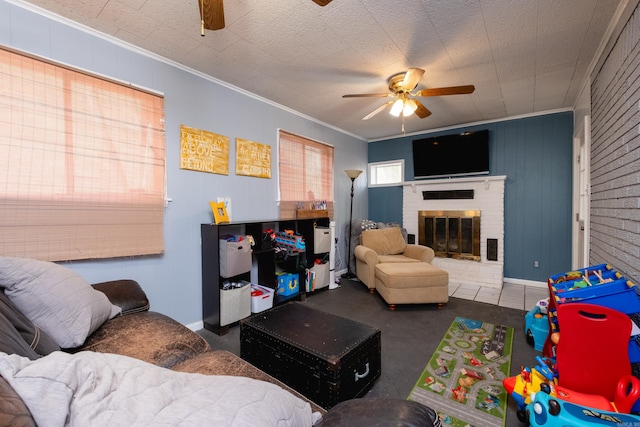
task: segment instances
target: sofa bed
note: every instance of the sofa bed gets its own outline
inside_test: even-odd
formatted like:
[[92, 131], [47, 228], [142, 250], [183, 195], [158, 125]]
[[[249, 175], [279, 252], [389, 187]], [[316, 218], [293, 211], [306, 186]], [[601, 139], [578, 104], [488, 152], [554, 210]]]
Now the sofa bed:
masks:
[[364, 398], [345, 401], [326, 411], [289, 387], [230, 352], [212, 349], [202, 337], [169, 317], [149, 310], [149, 301], [139, 284], [132, 280], [118, 280], [90, 285], [70, 269], [54, 263], [18, 258], [0, 257], [0, 409], [0, 425], [23, 426], [50, 425], [170, 425], [297, 426], [312, 425], [316, 427], [372, 425], [439, 426], [436, 412], [423, 405], [401, 399], [383, 398]]

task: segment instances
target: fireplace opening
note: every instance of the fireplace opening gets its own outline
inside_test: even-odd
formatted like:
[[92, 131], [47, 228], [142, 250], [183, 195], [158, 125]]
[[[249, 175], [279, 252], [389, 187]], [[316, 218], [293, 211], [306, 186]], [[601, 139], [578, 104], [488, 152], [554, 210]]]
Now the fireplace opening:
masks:
[[419, 244], [431, 247], [437, 257], [444, 257], [468, 260], [480, 261], [480, 211], [474, 210], [454, 211], [418, 211], [418, 232]]

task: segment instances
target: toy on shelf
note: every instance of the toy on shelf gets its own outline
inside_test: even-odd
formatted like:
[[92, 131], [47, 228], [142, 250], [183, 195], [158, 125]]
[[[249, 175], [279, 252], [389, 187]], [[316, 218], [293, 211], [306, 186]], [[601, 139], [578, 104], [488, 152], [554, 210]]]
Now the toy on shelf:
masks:
[[306, 248], [304, 237], [298, 234], [296, 234], [291, 230], [286, 230], [275, 233], [274, 241], [277, 246], [282, 248], [286, 250], [288, 255], [296, 254], [305, 252]]

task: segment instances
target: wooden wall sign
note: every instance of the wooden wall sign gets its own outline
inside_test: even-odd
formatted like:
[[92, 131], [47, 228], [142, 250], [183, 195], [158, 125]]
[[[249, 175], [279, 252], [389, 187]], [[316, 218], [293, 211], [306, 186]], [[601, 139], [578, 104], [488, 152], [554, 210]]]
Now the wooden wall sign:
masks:
[[202, 130], [181, 125], [180, 130], [180, 168], [190, 170], [212, 173], [227, 175], [229, 174], [229, 137]]
[[236, 137], [236, 174], [264, 178], [271, 178], [271, 146]]

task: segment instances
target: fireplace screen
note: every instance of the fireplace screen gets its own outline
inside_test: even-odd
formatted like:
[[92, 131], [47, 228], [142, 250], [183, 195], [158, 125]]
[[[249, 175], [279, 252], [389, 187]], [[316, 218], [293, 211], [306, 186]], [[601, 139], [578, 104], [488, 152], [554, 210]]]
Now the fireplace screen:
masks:
[[436, 256], [480, 261], [480, 211], [467, 210], [465, 211], [419, 211], [419, 243], [434, 249]]

